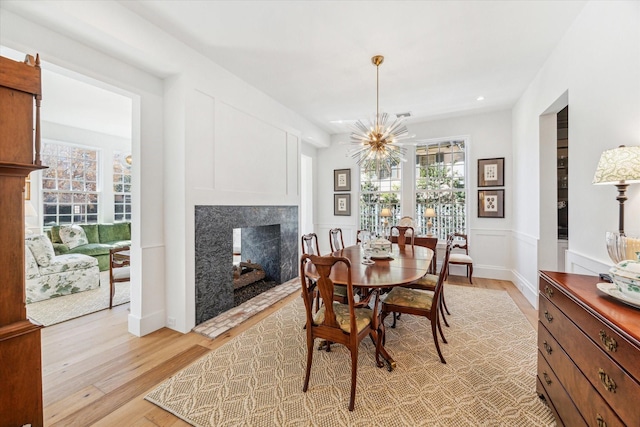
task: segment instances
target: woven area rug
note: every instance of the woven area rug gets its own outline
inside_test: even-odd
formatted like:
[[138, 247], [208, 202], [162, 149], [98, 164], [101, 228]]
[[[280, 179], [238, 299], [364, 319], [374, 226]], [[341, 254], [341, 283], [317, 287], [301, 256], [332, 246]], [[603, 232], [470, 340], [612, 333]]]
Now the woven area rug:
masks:
[[[100, 281], [101, 285], [99, 288], [37, 302], [27, 305], [27, 316], [45, 326], [49, 326], [82, 316], [108, 308], [109, 302], [109, 272], [105, 271], [100, 273]], [[130, 282], [116, 283], [116, 291], [114, 297], [114, 306], [126, 303], [130, 301]]]
[[387, 348], [397, 362], [397, 368], [392, 372], [375, 367], [374, 347], [369, 338], [363, 341], [359, 350], [355, 411], [347, 410], [350, 387], [350, 355], [344, 346], [334, 345], [331, 352], [315, 350], [309, 389], [306, 393], [302, 392], [306, 358], [303, 302], [298, 299], [170, 378], [147, 395], [146, 399], [196, 426], [543, 426], [555, 426], [551, 412], [538, 398], [535, 389], [536, 361], [536, 333], [505, 291], [445, 285], [447, 303], [452, 314], [448, 317], [451, 327], [444, 330], [450, 344], [440, 344], [447, 364], [440, 364], [428, 325], [424, 318], [403, 315], [396, 329], [387, 328]]

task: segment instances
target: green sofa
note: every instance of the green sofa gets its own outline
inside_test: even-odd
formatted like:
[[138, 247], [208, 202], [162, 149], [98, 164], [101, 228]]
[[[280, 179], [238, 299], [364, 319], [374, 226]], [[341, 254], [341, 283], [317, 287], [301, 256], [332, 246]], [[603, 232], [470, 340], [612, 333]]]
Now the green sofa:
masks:
[[61, 226], [53, 226], [47, 232], [50, 239], [53, 244], [55, 255], [72, 254], [82, 254], [89, 255], [97, 259], [100, 272], [109, 269], [109, 254], [111, 249], [131, 245], [131, 238], [130, 223], [124, 223], [102, 224], [79, 224], [85, 232], [88, 244], [78, 246], [71, 249], [63, 243], [59, 233]]

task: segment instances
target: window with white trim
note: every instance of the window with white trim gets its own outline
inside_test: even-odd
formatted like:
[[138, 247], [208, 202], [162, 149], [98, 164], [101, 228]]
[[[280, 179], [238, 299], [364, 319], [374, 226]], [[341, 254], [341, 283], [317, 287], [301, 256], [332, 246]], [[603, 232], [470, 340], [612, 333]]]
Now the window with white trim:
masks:
[[114, 221], [131, 221], [131, 154], [118, 152], [114, 152], [113, 161], [113, 181], [114, 203]]
[[454, 232], [466, 232], [467, 219], [466, 196], [466, 170], [465, 141], [456, 139], [416, 146], [415, 167], [415, 217], [420, 226], [422, 234], [426, 234], [426, 219], [422, 216], [427, 208], [434, 208], [436, 216], [432, 220], [433, 225], [432, 233], [442, 241], [450, 234]]
[[43, 225], [48, 226], [58, 224], [85, 223], [97, 223], [99, 208], [98, 176], [99, 154], [98, 150], [51, 141], [43, 141], [42, 152], [42, 163], [49, 167], [42, 172]]
[[[386, 234], [384, 228], [385, 224], [388, 227], [396, 223], [400, 216], [401, 184], [402, 186], [401, 163], [396, 163], [389, 169], [382, 168], [379, 172], [375, 168], [367, 169], [361, 168], [360, 173], [360, 201], [359, 205], [360, 215], [360, 229], [365, 229], [380, 235]], [[387, 218], [382, 217], [381, 214], [384, 208], [390, 209], [392, 217]]]

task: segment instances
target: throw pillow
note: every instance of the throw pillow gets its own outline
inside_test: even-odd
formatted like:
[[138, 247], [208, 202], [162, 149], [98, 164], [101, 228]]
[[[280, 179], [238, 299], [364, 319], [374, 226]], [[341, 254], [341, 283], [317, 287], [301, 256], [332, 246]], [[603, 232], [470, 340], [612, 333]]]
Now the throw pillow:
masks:
[[79, 246], [88, 244], [88, 240], [85, 233], [84, 229], [78, 225], [73, 225], [71, 226], [62, 226], [59, 232], [63, 243], [71, 249]]
[[54, 249], [52, 244], [48, 237], [44, 235], [37, 235], [35, 236], [28, 236], [25, 240], [31, 252], [39, 266], [49, 266], [55, 255]]

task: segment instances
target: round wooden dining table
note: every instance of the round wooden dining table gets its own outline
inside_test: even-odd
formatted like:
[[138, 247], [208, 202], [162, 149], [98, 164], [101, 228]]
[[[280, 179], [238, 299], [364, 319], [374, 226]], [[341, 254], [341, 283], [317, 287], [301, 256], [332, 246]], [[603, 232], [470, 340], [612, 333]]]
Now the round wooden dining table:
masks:
[[[354, 287], [376, 290], [383, 288], [390, 288], [407, 284], [417, 280], [426, 274], [434, 254], [433, 250], [426, 247], [406, 245], [403, 248], [394, 243], [388, 257], [372, 258], [375, 263], [371, 265], [362, 264], [364, 257], [364, 250], [358, 245], [348, 247], [334, 252], [328, 255], [350, 259], [351, 267], [351, 282]], [[345, 264], [339, 263], [333, 266], [330, 277], [335, 284], [348, 284], [348, 272]], [[386, 362], [389, 370], [395, 369], [396, 364], [383, 345], [380, 352]], [[306, 274], [311, 277], [317, 277], [313, 264], [307, 263]], [[378, 298], [379, 294], [375, 292], [374, 298]]]

